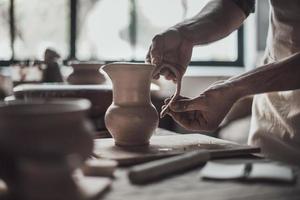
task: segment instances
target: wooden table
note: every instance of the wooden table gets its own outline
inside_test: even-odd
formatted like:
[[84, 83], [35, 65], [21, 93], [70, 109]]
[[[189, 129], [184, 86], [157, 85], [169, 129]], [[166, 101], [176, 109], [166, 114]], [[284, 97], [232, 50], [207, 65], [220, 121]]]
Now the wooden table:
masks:
[[[298, 176], [296, 184], [282, 184], [255, 182], [222, 181], [201, 180], [199, 177], [199, 173], [201, 166], [190, 171], [172, 176], [168, 178], [150, 184], [139, 186], [141, 185], [132, 185], [129, 181], [127, 175], [127, 169], [125, 168], [117, 170], [115, 179], [110, 190], [102, 198], [105, 200], [156, 200], [154, 199], [164, 200], [225, 200], [229, 199], [234, 200], [240, 199], [247, 200], [300, 200], [300, 168], [295, 166], [296, 175]], [[218, 162], [232, 163], [257, 162], [269, 162], [265, 159], [261, 159], [250, 157], [245, 157], [239, 158], [216, 160]], [[163, 135], [168, 134], [172, 133], [164, 130]]]
[[[232, 181], [215, 181], [201, 180], [198, 175], [201, 168], [200, 167], [185, 173], [178, 174], [160, 181], [146, 185], [140, 186], [132, 185], [128, 180], [126, 173], [127, 169], [119, 169], [116, 173], [116, 178], [113, 183], [111, 190], [104, 195], [102, 199], [109, 200], [121, 200], [125, 199], [136, 200], [152, 200], [156, 199], [167, 200], [195, 200], [224, 200], [229, 199], [233, 200], [237, 199], [250, 200], [277, 200], [281, 199], [288, 200], [300, 200], [300, 192], [299, 175], [300, 169], [295, 168], [298, 176], [298, 181], [294, 184], [286, 184], [264, 183], [255, 182], [251, 183]], [[247, 158], [243, 159], [239, 158], [234, 159], [218, 160], [218, 161], [227, 163], [232, 162], [243, 162], [253, 160], [258, 160]]]

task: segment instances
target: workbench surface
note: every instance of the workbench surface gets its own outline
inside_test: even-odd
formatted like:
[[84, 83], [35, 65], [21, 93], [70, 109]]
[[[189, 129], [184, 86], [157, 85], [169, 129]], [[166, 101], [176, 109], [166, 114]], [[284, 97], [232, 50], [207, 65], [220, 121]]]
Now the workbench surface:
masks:
[[[141, 185], [132, 185], [127, 178], [127, 169], [119, 169], [116, 173], [116, 177], [110, 190], [103, 197], [103, 199], [108, 200], [152, 200], [156, 199], [165, 200], [219, 200], [225, 200], [229, 199], [233, 200], [237, 199], [250, 200], [300, 200], [300, 192], [299, 175], [300, 169], [296, 167], [296, 175], [298, 175], [298, 181], [294, 184], [283, 184], [254, 182], [222, 181], [200, 180], [199, 175], [200, 167], [197, 168], [184, 173], [178, 174], [150, 184], [139, 186]], [[218, 160], [218, 162], [235, 162], [233, 163], [239, 162], [252, 161], [252, 158], [239, 159], [235, 158], [233, 159], [228, 159]], [[263, 160], [259, 160], [260, 162], [264, 162]]]
[[[299, 181], [300, 171], [300, 167], [293, 167], [297, 176], [297, 181], [293, 184], [271, 183], [273, 182], [251, 182], [229, 181], [221, 181], [203, 180], [199, 178], [199, 173], [202, 167], [200, 166], [187, 172], [182, 173], [145, 185], [132, 185], [129, 181], [127, 175], [127, 168], [122, 168], [117, 170], [113, 182], [111, 189], [101, 197], [105, 200], [154, 200], [156, 199], [165, 200], [224, 200], [229, 199], [234, 200], [236, 199], [251, 200], [300, 200], [300, 186]], [[252, 157], [235, 158], [215, 160], [216, 162], [229, 163], [262, 162], [269, 162], [268, 160], [259, 158]], [[169, 134], [168, 132], [164, 132], [164, 134]]]

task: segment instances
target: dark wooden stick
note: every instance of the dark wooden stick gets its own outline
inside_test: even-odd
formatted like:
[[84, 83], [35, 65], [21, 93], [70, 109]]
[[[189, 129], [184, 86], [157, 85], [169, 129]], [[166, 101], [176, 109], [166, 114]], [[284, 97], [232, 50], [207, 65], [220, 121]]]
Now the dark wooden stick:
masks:
[[243, 147], [231, 149], [203, 150], [194, 151], [190, 152], [177, 156], [147, 163], [135, 166], [130, 169], [128, 174], [130, 181], [134, 184], [143, 184], [160, 179], [172, 174], [190, 169], [200, 165], [206, 162], [211, 159], [222, 158], [228, 158], [237, 156], [248, 155], [260, 152], [260, 148], [254, 147], [249, 146], [247, 147]]
[[171, 174], [191, 168], [198, 166], [202, 163], [204, 163], [210, 159], [210, 153], [207, 151], [197, 151], [195, 152], [191, 152], [181, 155], [152, 162], [144, 164], [138, 165], [130, 169], [128, 174], [130, 181], [134, 184], [144, 184], [164, 177]]

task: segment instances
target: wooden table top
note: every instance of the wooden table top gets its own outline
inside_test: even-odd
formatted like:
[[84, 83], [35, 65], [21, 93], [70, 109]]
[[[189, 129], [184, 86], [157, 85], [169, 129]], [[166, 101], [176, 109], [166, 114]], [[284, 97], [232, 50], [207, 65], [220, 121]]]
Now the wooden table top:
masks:
[[[224, 200], [229, 199], [236, 200], [234, 199], [253, 200], [300, 200], [300, 192], [299, 175], [300, 169], [295, 167], [296, 174], [298, 178], [296, 184], [286, 184], [259, 182], [221, 181], [203, 180], [199, 178], [199, 174], [201, 167], [199, 167], [190, 171], [172, 176], [168, 178], [150, 184], [139, 186], [141, 185], [132, 185], [127, 178], [127, 169], [119, 169], [116, 173], [116, 177], [112, 185], [111, 190], [104, 195], [102, 199], [109, 200], [123, 199], [138, 200], [152, 200], [156, 199], [167, 200], [181, 200], [185, 199], [192, 200]], [[251, 158], [228, 159], [218, 160], [218, 162], [235, 163], [254, 161], [257, 162], [264, 162], [264, 160], [259, 160]]]
[[[136, 200], [152, 200], [156, 199], [165, 200], [186, 200], [184, 199], [193, 200], [224, 200], [229, 199], [233, 200], [237, 199], [250, 200], [300, 200], [300, 167], [294, 167], [295, 173], [298, 178], [294, 184], [284, 184], [268, 182], [250, 182], [228, 181], [221, 181], [203, 180], [199, 178], [199, 173], [202, 167], [198, 167], [190, 171], [174, 175], [165, 179], [145, 185], [132, 185], [129, 181], [127, 175], [127, 168], [119, 169], [116, 172], [111, 189], [102, 198], [105, 200], [121, 200], [125, 199]], [[241, 158], [236, 158], [216, 160], [216, 162], [229, 163], [262, 162], [269, 162], [265, 159], [261, 159], [250, 157], [245, 157]], [[164, 132], [164, 134], [170, 134], [170, 132]]]

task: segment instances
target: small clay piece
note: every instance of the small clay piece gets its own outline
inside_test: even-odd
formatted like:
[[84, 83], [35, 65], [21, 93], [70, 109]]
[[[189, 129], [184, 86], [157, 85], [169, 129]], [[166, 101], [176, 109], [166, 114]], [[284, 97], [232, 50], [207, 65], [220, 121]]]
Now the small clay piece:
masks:
[[154, 65], [141, 63], [114, 63], [103, 66], [102, 70], [106, 72], [112, 81], [113, 87], [113, 101], [111, 105], [108, 109], [105, 116], [105, 123], [107, 128], [115, 140], [115, 144], [121, 146], [135, 146], [148, 145], [150, 137], [151, 137], [158, 125], [158, 114], [155, 108], [151, 102], [150, 93], [150, 87]]
[[114, 172], [116, 169], [118, 163], [117, 162], [113, 160], [103, 159], [90, 159], [86, 161], [82, 168], [82, 170], [85, 176], [100, 176], [109, 177], [113, 177]]

